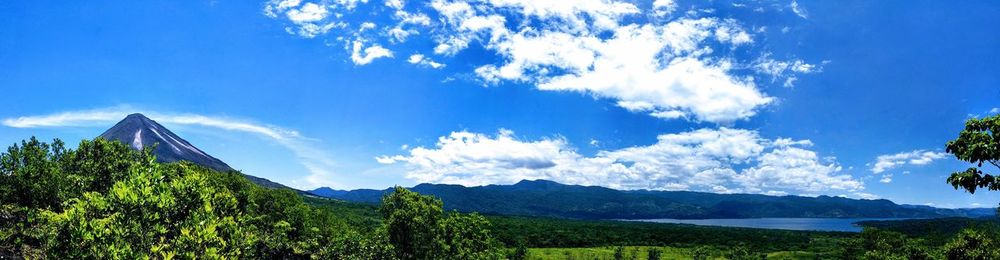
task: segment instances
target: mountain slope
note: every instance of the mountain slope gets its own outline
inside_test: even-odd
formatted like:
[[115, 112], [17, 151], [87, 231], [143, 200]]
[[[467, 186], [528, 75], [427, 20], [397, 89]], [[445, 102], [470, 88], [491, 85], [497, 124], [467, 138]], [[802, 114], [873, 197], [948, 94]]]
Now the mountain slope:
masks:
[[[812, 197], [790, 196], [773, 196], [750, 194], [722, 194], [680, 191], [624, 191], [592, 186], [565, 185], [550, 181], [539, 180], [535, 181], [522, 181], [513, 185], [493, 185], [473, 187], [437, 184], [420, 184], [411, 189], [417, 192], [441, 198], [446, 208], [462, 211], [475, 211], [487, 214], [537, 216], [589, 219], [703, 218], [817, 217], [913, 218], [951, 216], [977, 216], [989, 211], [974, 209], [946, 209], [900, 205], [887, 200], [860, 200], [826, 196]], [[310, 192], [317, 195], [354, 202], [376, 203], [390, 190], [363, 190], [343, 191], [321, 188]]]
[[[182, 161], [187, 161], [218, 171], [234, 171], [234, 169], [224, 162], [206, 153], [158, 123], [139, 113], [131, 114], [103, 133], [99, 137], [108, 140], [117, 140], [126, 144], [135, 149], [139, 150], [150, 147], [154, 147], [152, 151], [158, 162], [167, 163]], [[266, 179], [244, 174], [251, 181], [261, 186], [269, 188], [281, 188], [292, 189], [286, 186]]]
[[98, 137], [108, 140], [117, 140], [130, 145], [134, 149], [140, 150], [149, 147], [154, 147], [153, 152], [158, 161], [165, 162], [188, 161], [219, 171], [230, 171], [234, 169], [220, 160], [209, 155], [197, 148], [156, 122], [139, 113], [128, 115], [128, 116]]

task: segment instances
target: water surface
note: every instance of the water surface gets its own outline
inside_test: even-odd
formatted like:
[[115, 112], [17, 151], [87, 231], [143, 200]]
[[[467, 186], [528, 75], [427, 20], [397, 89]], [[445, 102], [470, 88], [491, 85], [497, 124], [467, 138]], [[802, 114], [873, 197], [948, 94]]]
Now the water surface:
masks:
[[776, 229], [790, 230], [823, 231], [860, 232], [863, 228], [855, 224], [857, 222], [873, 220], [901, 220], [898, 218], [752, 218], [750, 219], [658, 219], [628, 220], [633, 221], [664, 223], [687, 224], [709, 226], [738, 227], [753, 228]]

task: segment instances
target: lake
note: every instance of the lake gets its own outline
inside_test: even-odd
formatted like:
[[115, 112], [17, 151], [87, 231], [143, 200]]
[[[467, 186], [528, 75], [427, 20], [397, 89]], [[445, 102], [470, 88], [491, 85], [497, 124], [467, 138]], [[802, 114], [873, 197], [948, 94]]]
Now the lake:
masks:
[[633, 221], [663, 223], [686, 224], [709, 226], [738, 227], [772, 229], [794, 230], [817, 231], [861, 232], [862, 227], [855, 225], [856, 222], [874, 220], [901, 220], [898, 218], [752, 218], [750, 219], [660, 219], [626, 220]]

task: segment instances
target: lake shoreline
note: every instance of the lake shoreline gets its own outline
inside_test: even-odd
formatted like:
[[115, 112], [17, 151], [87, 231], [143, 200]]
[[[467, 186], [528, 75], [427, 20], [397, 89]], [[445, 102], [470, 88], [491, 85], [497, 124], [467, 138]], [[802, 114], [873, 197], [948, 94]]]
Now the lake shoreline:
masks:
[[865, 221], [883, 221], [910, 220], [916, 218], [751, 218], [729, 219], [674, 219], [665, 218], [661, 219], [615, 219], [615, 221], [640, 222], [671, 224], [682, 224], [702, 226], [732, 227], [741, 228], [775, 229], [782, 230], [807, 231], [850, 232], [855, 233], [863, 231], [863, 226], [856, 224]]

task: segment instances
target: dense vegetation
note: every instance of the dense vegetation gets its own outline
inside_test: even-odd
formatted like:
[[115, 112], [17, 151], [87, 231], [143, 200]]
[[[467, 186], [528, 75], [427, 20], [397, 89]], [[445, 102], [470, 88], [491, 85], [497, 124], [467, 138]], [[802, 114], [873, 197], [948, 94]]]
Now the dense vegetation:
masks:
[[[135, 151], [120, 142], [102, 140], [82, 141], [76, 150], [66, 149], [60, 140], [48, 144], [32, 138], [10, 148], [0, 156], [0, 256], [15, 256], [63, 258], [195, 258], [269, 258], [380, 259], [444, 259], [499, 258], [505, 252], [490, 234], [487, 221], [481, 216], [442, 212], [441, 201], [401, 189], [387, 198], [379, 210], [382, 221], [373, 221], [363, 215], [339, 215], [329, 208], [333, 203], [317, 206], [306, 203], [301, 196], [291, 190], [262, 188], [253, 184], [237, 172], [219, 172], [185, 162], [168, 164], [158, 164], [148, 151]], [[419, 235], [419, 240], [408, 239]]]
[[[522, 181], [513, 185], [492, 185], [475, 187], [441, 184], [420, 184], [411, 189], [416, 192], [437, 197], [443, 200], [447, 209], [488, 214], [586, 219], [630, 219], [675, 218], [690, 219], [721, 218], [806, 217], [870, 217], [874, 218], [905, 217], [980, 216], [994, 214], [993, 210], [971, 209], [945, 209], [922, 206], [899, 205], [887, 200], [862, 200], [825, 196], [813, 197], [791, 196], [770, 196], [755, 194], [722, 194], [682, 191], [625, 191], [593, 186], [563, 185], [549, 180]], [[355, 202], [378, 203], [381, 197], [394, 190], [366, 190], [338, 191], [325, 188], [311, 191], [318, 195]]]
[[499, 239], [508, 244], [525, 243], [532, 247], [594, 247], [616, 245], [629, 245], [687, 247], [710, 246], [726, 248], [742, 245], [765, 251], [789, 251], [804, 250], [827, 251], [834, 247], [838, 239], [851, 237], [853, 233], [835, 232], [818, 232], [702, 226], [638, 222], [574, 220], [542, 218], [493, 216], [489, 219], [493, 224], [495, 233]]
[[940, 218], [936, 219], [919, 219], [903, 220], [881, 221], [868, 221], [860, 222], [861, 225], [882, 230], [898, 232], [911, 237], [919, 237], [927, 240], [929, 245], [934, 246], [941, 246], [945, 244], [965, 229], [972, 229], [1000, 235], [1000, 218]]

